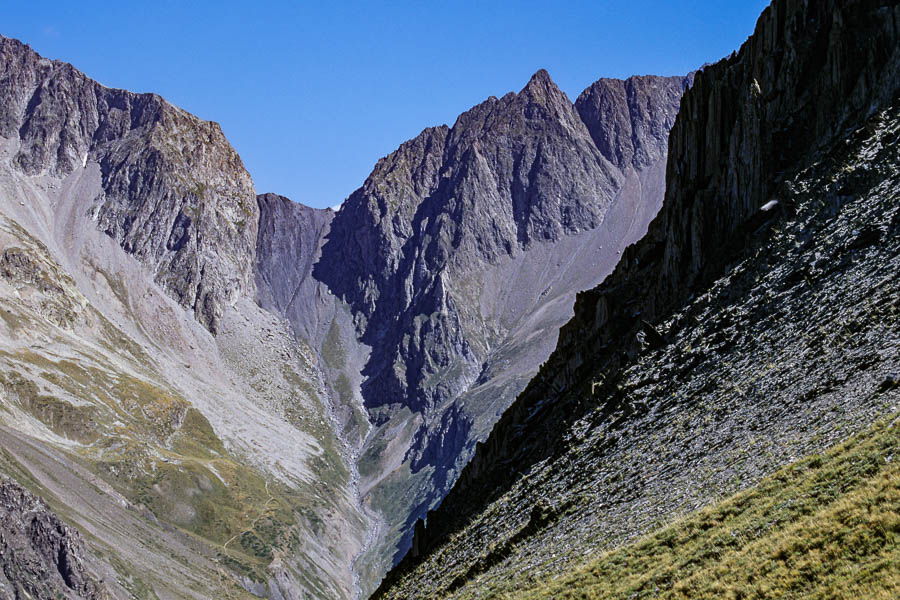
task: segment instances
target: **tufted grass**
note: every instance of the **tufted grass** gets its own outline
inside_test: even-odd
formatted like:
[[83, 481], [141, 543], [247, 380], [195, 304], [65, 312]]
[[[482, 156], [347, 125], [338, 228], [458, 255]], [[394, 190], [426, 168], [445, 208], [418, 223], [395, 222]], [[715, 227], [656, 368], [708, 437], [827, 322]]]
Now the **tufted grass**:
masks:
[[[900, 597], [900, 417], [894, 417], [822, 454], [814, 455], [781, 469], [757, 486], [689, 516], [624, 547], [608, 552], [555, 578], [526, 589], [504, 592], [500, 597], [520, 599], [554, 598], [565, 599], [735, 599], [818, 598], [891, 599]], [[510, 582], [510, 590], [522, 582]]]

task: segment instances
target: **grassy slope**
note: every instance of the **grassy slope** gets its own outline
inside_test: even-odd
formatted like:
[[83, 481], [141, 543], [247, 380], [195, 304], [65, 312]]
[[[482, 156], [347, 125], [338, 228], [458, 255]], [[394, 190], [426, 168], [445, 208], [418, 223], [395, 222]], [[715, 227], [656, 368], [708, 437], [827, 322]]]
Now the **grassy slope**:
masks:
[[[840, 598], [891, 599], [900, 597], [900, 416], [896, 416], [822, 454], [812, 456], [784, 468], [752, 488], [668, 526], [636, 542], [600, 556], [552, 580], [537, 583], [511, 582], [504, 598], [620, 598], [632, 600], [643, 598]], [[478, 596], [476, 579], [462, 596]]]

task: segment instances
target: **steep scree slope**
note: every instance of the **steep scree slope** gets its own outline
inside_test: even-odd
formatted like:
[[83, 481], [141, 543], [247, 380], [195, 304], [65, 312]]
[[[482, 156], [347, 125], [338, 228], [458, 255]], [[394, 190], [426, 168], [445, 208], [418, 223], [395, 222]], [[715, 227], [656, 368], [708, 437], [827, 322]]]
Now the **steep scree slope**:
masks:
[[896, 413], [880, 420], [875, 426], [829, 449], [783, 468], [751, 488], [678, 521], [632, 543], [609, 551], [562, 575], [534, 586], [525, 581], [511, 582], [502, 598], [537, 599], [621, 600], [641, 598], [715, 600], [745, 596], [779, 599], [787, 597], [819, 598], [850, 597], [878, 600], [892, 600], [900, 595], [900, 545], [895, 542], [900, 523], [900, 465], [894, 458], [900, 442], [900, 419]]
[[378, 597], [442, 597], [452, 592], [480, 595], [501, 587], [512, 578], [557, 573], [596, 549], [620, 543], [722, 494], [753, 484], [780, 464], [839, 440], [897, 405], [896, 389], [882, 385], [897, 368], [897, 132], [897, 108], [889, 109], [900, 88], [900, 10], [894, 2], [810, 2], [778, 0], [763, 13], [754, 33], [737, 54], [697, 73], [671, 133], [665, 204], [644, 239], [627, 250], [614, 273], [597, 289], [578, 296], [575, 318], [562, 330], [556, 351], [479, 448], [440, 507], [417, 526], [412, 550], [382, 584]]
[[188, 598], [268, 596], [350, 598], [356, 593], [350, 561], [364, 543], [368, 518], [358, 507], [350, 462], [333, 421], [329, 392], [315, 352], [292, 332], [288, 323], [253, 302], [258, 208], [251, 181], [218, 128], [165, 103], [160, 97], [105, 89], [70, 66], [45, 60], [17, 41], [1, 39], [0, 46], [0, 92], [3, 127], [0, 146], [0, 469], [45, 499], [70, 525], [84, 532], [89, 551], [108, 558], [112, 583], [139, 597]]

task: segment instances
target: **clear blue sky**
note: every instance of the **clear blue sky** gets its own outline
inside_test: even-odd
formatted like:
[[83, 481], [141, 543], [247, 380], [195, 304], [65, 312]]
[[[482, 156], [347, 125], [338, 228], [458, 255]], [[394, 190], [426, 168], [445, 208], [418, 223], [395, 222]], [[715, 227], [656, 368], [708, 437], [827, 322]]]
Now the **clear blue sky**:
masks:
[[319, 208], [337, 204], [362, 183], [376, 161], [429, 125], [452, 124], [459, 113], [491, 96], [521, 89], [533, 72], [542, 67], [572, 99], [598, 77], [626, 77], [633, 74], [682, 74], [727, 55], [746, 39], [767, 2], [760, 0], [678, 2], [642, 0], [578, 2], [523, 1], [401, 2], [217, 2], [195, 1], [110, 2], [49, 0], [5, 3], [0, 34], [21, 39], [47, 57], [68, 61], [105, 85], [156, 93], [203, 118], [218, 121], [252, 173], [258, 192], [276, 192]]

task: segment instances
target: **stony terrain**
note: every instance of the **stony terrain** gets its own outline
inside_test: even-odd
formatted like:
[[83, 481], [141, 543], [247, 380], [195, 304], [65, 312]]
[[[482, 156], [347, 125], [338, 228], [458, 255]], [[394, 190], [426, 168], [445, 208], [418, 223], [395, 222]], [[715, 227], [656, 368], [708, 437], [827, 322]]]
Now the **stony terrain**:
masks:
[[47, 174], [61, 179], [89, 162], [99, 164], [103, 192], [93, 200], [92, 218], [129, 253], [135, 255], [155, 276], [159, 284], [213, 332], [226, 306], [242, 293], [252, 290], [252, 266], [258, 216], [252, 180], [217, 124], [199, 120], [152, 94], [138, 94], [107, 88], [85, 76], [69, 64], [46, 60], [16, 40], [0, 37], [0, 137], [19, 141], [9, 163], [28, 176]]
[[381, 586], [377, 597], [483, 596], [566, 570], [598, 551], [624, 542], [737, 490], [751, 486], [782, 464], [825, 448], [897, 410], [898, 288], [898, 182], [900, 110], [894, 103], [900, 88], [899, 8], [888, 2], [813, 3], [777, 1], [763, 13], [754, 34], [737, 54], [698, 72], [671, 133], [665, 204], [644, 239], [627, 250], [614, 273], [599, 287], [578, 297], [575, 319], [562, 330], [557, 349], [477, 452], [439, 508], [417, 526], [413, 549]]
[[[752, 487], [779, 466], [834, 444], [898, 408], [898, 180], [900, 13], [893, 2], [775, 0], [741, 51], [688, 77], [599, 79], [573, 102], [540, 70], [521, 91], [490, 99], [462, 114], [452, 126], [431, 127], [384, 159], [337, 211], [311, 209], [274, 194], [256, 195], [249, 175], [219, 129], [154, 96], [105, 88], [67, 64], [44, 59], [18, 41], [0, 38], [0, 470], [18, 483], [2, 482], [3, 542], [17, 549], [0, 582], [10, 594], [154, 598], [348, 598], [365, 596], [409, 545], [413, 549], [378, 590], [383, 597], [481, 596], [530, 585], [736, 491]], [[24, 542], [20, 512], [34, 513], [37, 535]]]
[[603, 554], [538, 585], [522, 580], [507, 581], [503, 598], [635, 600], [640, 598], [717, 600], [721, 598], [754, 597], [776, 600], [787, 597], [821, 600], [843, 596], [879, 600], [891, 600], [900, 594], [900, 574], [895, 567], [900, 559], [900, 511], [900, 464], [894, 459], [900, 440], [900, 418], [895, 414], [879, 420], [875, 426], [829, 449], [781, 469], [752, 488], [670, 524], [643, 538]]
[[[257, 298], [263, 307], [287, 319], [299, 337], [319, 354], [318, 366], [329, 386], [335, 416], [346, 446], [363, 511], [371, 516], [368, 551], [355, 562], [363, 579], [374, 582], [409, 543], [415, 519], [438, 501], [482, 438], [551, 351], [560, 325], [570, 317], [575, 292], [594, 285], [610, 272], [622, 248], [640, 237], [661, 204], [667, 139], [681, 95], [692, 78], [635, 77], [626, 81], [600, 80], [573, 104], [542, 70], [519, 93], [491, 99], [460, 116], [453, 127], [429, 128], [380, 161], [364, 185], [347, 199], [338, 212], [308, 208], [272, 194], [259, 196], [260, 220], [256, 259]], [[616, 123], [606, 135], [602, 123]]]
[[[120, 585], [139, 597], [175, 598], [258, 595], [291, 598], [307, 593], [322, 597], [353, 597], [355, 584], [349, 560], [364, 543], [368, 519], [360, 510], [316, 354], [295, 335], [287, 322], [256, 304], [254, 268], [259, 206], [249, 178], [217, 126], [190, 116], [157, 97], [104, 89], [69, 66], [40, 58], [23, 44], [2, 39], [4, 133], [0, 143], [0, 385], [6, 473], [41, 496], [73, 526], [85, 533], [89, 552], [104, 556]], [[80, 500], [96, 486], [90, 502]]]

